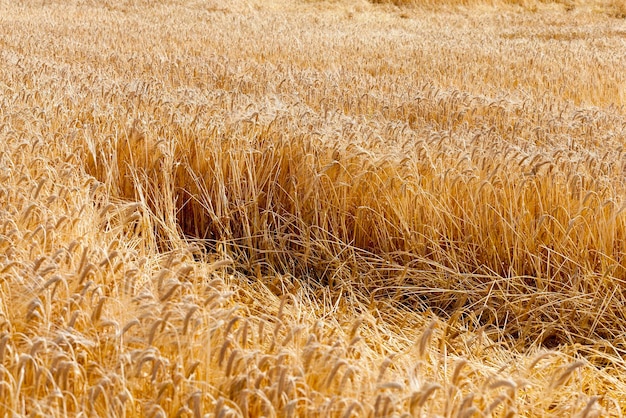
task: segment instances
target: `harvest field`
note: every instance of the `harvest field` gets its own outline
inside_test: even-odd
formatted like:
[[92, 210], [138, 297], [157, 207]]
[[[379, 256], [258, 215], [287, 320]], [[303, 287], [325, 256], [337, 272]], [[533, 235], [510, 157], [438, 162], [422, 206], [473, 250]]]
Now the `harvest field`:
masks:
[[177, 0], [0, 0], [0, 416], [356, 417], [625, 416], [626, 403], [626, 3], [618, 0], [463, 0], [436, 1]]

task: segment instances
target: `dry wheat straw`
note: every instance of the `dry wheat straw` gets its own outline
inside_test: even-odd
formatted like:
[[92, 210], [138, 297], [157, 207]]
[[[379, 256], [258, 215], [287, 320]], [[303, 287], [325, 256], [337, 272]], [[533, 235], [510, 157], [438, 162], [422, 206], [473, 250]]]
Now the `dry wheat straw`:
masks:
[[0, 2], [0, 58], [5, 64], [0, 73], [0, 414], [60, 416], [356, 416], [621, 416], [626, 408], [624, 299], [626, 227], [623, 143], [626, 136], [623, 45], [623, 2], [476, 0], [363, 2], [232, 2], [222, 8], [206, 2], [157, 1], [53, 2], [47, 5], [28, 0], [18, 3]]

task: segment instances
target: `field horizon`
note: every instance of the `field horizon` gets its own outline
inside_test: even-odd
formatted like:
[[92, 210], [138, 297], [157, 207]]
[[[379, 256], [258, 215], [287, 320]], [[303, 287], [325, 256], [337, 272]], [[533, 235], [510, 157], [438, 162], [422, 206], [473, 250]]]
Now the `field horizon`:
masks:
[[409, 417], [624, 416], [626, 403], [626, 3], [619, 1], [450, 0], [234, 1], [226, 3], [208, 0], [0, 1], [0, 295], [0, 415], [9, 416]]

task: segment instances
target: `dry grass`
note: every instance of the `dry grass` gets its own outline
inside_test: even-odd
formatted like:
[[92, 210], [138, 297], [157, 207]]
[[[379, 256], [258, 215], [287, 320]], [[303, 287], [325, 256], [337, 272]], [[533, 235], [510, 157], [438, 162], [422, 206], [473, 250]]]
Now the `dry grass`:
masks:
[[626, 185], [625, 32], [618, 2], [413, 2], [407, 8], [361, 1], [309, 2], [112, 1], [102, 2], [0, 2], [0, 256], [0, 414], [6, 415], [77, 416], [514, 416], [621, 416], [626, 407], [625, 306]]

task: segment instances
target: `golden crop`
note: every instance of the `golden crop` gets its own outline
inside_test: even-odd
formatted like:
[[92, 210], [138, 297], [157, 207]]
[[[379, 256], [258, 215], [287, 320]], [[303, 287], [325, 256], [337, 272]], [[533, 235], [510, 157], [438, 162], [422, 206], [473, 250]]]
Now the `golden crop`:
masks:
[[626, 58], [626, 5], [620, 1], [314, 1], [108, 0], [42, 1], [0, 1], [0, 413], [4, 416], [264, 416], [268, 417], [433, 416], [621, 416], [626, 409]]

